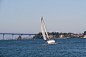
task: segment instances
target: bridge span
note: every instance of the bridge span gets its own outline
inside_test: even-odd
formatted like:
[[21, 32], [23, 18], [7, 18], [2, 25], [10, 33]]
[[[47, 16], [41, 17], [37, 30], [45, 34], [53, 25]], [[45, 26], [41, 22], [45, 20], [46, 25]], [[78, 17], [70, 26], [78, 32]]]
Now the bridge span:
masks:
[[32, 35], [36, 35], [34, 34], [23, 33], [0, 33], [2, 36], [3, 34], [3, 41], [5, 39], [5, 35], [12, 35], [12, 39], [14, 39], [14, 35], [21, 35], [23, 38], [23, 35], [27, 35], [31, 36]]

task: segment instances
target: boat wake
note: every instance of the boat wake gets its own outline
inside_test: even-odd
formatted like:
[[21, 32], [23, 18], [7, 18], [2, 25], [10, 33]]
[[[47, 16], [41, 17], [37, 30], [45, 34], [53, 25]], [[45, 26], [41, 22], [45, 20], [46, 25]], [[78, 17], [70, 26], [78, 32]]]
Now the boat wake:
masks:
[[[40, 44], [43, 45], [52, 45], [47, 43], [46, 43], [44, 44]], [[55, 44], [61, 44], [59, 43], [52, 43]]]

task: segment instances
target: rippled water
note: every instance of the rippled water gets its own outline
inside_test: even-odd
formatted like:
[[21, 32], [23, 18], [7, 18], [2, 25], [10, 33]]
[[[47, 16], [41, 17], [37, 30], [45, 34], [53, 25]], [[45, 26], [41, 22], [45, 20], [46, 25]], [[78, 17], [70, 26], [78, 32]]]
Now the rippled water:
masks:
[[35, 39], [37, 40], [30, 39], [26, 40], [28, 39], [24, 40], [0, 40], [0, 57], [86, 57], [86, 39], [80, 39], [74, 38], [76, 39], [72, 38], [74, 39], [55, 39], [57, 44], [44, 44], [47, 42], [42, 39]]

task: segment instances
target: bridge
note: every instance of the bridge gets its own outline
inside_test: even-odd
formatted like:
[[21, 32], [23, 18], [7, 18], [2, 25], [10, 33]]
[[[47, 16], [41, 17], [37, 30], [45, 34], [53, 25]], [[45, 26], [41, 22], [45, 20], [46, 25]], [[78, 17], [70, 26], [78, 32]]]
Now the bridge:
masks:
[[23, 33], [0, 33], [1, 34], [3, 35], [3, 41], [5, 39], [5, 35], [12, 35], [12, 39], [14, 39], [14, 35], [21, 35], [23, 38], [23, 35], [30, 35], [28, 36], [32, 35], [36, 35], [35, 34], [31, 34]]

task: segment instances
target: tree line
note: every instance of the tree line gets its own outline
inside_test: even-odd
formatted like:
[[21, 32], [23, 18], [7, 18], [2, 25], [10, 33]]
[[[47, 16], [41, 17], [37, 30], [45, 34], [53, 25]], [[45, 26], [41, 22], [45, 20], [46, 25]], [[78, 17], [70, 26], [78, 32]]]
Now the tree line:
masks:
[[[86, 31], [83, 32], [85, 33], [76, 34], [78, 33], [74, 33], [68, 32], [70, 33], [65, 33], [59, 32], [61, 33], [57, 32], [48, 32], [47, 31], [48, 35], [52, 35], [57, 38], [58, 38], [62, 35], [65, 37], [73, 37], [70, 35], [86, 35]], [[37, 33], [39, 34], [35, 34], [34, 38], [43, 38], [42, 33], [42, 32]], [[45, 34], [46, 36], [46, 33]]]

